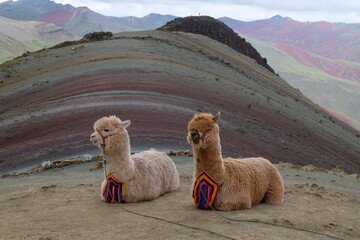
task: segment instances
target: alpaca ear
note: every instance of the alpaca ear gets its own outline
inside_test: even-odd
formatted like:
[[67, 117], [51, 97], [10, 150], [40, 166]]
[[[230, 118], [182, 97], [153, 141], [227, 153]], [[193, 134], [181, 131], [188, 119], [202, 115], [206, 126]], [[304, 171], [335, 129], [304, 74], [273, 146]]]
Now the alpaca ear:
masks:
[[216, 123], [220, 118], [221, 113], [219, 111], [213, 118], [214, 123]]
[[127, 121], [124, 121], [118, 124], [117, 127], [118, 128], [128, 128], [126, 127], [130, 126], [131, 122], [130, 120], [125, 120]]

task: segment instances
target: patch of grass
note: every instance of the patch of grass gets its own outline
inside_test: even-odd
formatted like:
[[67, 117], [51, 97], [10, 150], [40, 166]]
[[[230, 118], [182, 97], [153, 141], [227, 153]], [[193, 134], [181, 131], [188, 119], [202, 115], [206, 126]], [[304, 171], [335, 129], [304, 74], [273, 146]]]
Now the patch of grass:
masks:
[[48, 149], [48, 150], [49, 155], [50, 154], [54, 153], [59, 151], [56, 150], [51, 148]]
[[245, 134], [246, 133], [244, 129], [242, 128], [238, 128], [235, 130], [242, 134]]

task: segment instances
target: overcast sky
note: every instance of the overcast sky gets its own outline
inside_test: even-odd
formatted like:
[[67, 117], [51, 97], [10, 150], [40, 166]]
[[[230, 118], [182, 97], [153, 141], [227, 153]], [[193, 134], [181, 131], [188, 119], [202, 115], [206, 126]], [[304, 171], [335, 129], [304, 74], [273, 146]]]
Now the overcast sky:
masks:
[[[70, 4], [76, 7], [85, 6], [96, 12], [109, 16], [131, 16], [142, 17], [151, 13], [168, 14], [182, 17], [192, 15], [208, 15], [217, 18], [225, 16], [240, 20], [247, 21], [269, 18], [275, 15], [280, 15], [300, 21], [319, 21], [323, 20], [333, 22], [360, 23], [360, 0], [200, 0], [196, 1], [180, 0], [130, 0], [126, 1], [118, 0], [55, 0], [56, 3]], [[1, 3], [5, 0], [0, 0]]]

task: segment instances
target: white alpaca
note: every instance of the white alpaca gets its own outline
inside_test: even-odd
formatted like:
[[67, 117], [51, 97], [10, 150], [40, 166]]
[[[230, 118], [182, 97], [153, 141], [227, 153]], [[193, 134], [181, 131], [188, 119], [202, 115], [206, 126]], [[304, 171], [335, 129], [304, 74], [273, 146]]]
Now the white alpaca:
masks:
[[179, 186], [179, 178], [175, 163], [164, 153], [154, 150], [145, 151], [137, 154], [131, 155], [130, 148], [130, 142], [128, 133], [126, 129], [130, 124], [129, 120], [123, 122], [115, 116], [111, 116], [101, 118], [95, 122], [94, 127], [95, 132], [91, 134], [90, 140], [103, 151], [106, 162], [104, 166], [106, 177], [102, 184], [102, 188], [101, 199], [108, 202], [136, 202], [152, 200], [167, 192], [175, 191]]

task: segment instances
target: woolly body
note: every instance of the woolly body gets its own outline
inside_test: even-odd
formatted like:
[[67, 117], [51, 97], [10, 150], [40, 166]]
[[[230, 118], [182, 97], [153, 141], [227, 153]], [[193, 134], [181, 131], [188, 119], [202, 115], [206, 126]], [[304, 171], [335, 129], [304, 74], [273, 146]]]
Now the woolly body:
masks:
[[192, 146], [194, 153], [195, 178], [204, 171], [220, 185], [219, 190], [212, 207], [219, 210], [223, 210], [246, 209], [261, 202], [276, 204], [281, 204], [283, 200], [284, 188], [282, 178], [276, 167], [270, 163], [267, 159], [261, 158], [246, 158], [242, 159], [222, 158], [219, 132], [219, 128], [216, 122], [220, 115], [214, 116], [210, 114], [198, 114], [188, 123], [188, 141]]
[[[95, 132], [91, 135], [91, 141], [103, 151], [106, 159], [106, 175], [111, 174], [119, 181], [126, 184], [124, 202], [136, 202], [152, 200], [167, 192], [175, 191], [179, 186], [180, 181], [176, 167], [174, 163], [165, 153], [154, 150], [145, 151], [137, 154], [131, 155], [130, 146], [130, 142], [127, 130], [125, 128], [130, 125], [130, 121], [121, 122], [121, 120], [115, 116], [111, 116], [102, 118], [96, 121], [94, 125]], [[106, 180], [104, 180], [101, 189], [106, 185]], [[102, 146], [104, 140], [105, 147]]]

